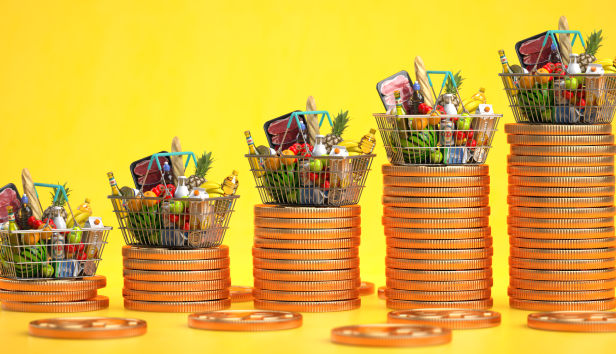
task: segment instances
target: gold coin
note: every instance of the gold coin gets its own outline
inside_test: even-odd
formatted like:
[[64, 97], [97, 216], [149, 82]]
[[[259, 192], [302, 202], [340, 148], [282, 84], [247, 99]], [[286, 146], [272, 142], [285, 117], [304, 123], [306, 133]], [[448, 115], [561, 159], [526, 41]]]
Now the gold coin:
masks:
[[404, 218], [421, 219], [425, 218], [436, 219], [448, 219], [471, 218], [482, 218], [490, 215], [490, 207], [466, 208], [448, 208], [434, 209], [412, 208], [383, 207], [384, 216], [395, 218]]
[[444, 240], [422, 239], [407, 239], [387, 237], [386, 242], [387, 247], [411, 249], [444, 249], [446, 250], [487, 248], [492, 246], [493, 242], [492, 237], [469, 239], [448, 239]]
[[279, 310], [284, 311], [284, 309], [294, 312], [327, 312], [344, 311], [358, 309], [361, 305], [361, 301], [358, 297], [358, 299], [331, 301], [318, 301], [314, 302], [306, 301], [279, 301], [255, 299], [254, 302], [254, 307], [263, 310]]
[[549, 176], [547, 177], [556, 176], [574, 177], [597, 176], [609, 176], [614, 175], [614, 165], [610, 166], [603, 166], [581, 167], [576, 166], [558, 167], [548, 167], [526, 166], [507, 166], [507, 173], [511, 175], [530, 176]]
[[515, 145], [525, 145], [540, 146], [544, 145], [553, 146], [582, 146], [587, 145], [591, 146], [600, 145], [614, 145], [614, 135], [610, 134], [608, 135], [550, 135], [552, 136], [544, 135], [507, 135], [507, 143]]
[[225, 279], [230, 278], [230, 269], [228, 268], [210, 270], [192, 271], [152, 271], [128, 269], [124, 268], [123, 273], [124, 278], [132, 280], [141, 281], [164, 282], [182, 282], [205, 281]]
[[11, 291], [34, 292], [70, 292], [79, 291], [94, 290], [106, 287], [106, 277], [99, 275], [75, 279], [34, 280], [28, 280], [28, 281], [0, 278], [0, 289]]
[[246, 310], [227, 310], [223, 311], [202, 312], [189, 315], [188, 323], [189, 327], [200, 329], [212, 330], [235, 331], [266, 331], [291, 329], [301, 327], [303, 323], [303, 316], [298, 313], [278, 311]]
[[424, 279], [427, 281], [405, 280], [387, 278], [386, 283], [386, 287], [390, 289], [394, 289], [416, 291], [441, 292], [456, 292], [461, 291], [482, 290], [491, 288], [493, 285], [493, 280], [492, 278], [477, 280], [453, 281], [433, 281], [428, 278]]
[[616, 236], [614, 227], [602, 228], [572, 229], [552, 229], [530, 228], [520, 228], [508, 226], [508, 232], [509, 236], [524, 238], [547, 239], [571, 239], [594, 238], [608, 238]]
[[511, 298], [509, 300], [510, 307], [523, 310], [532, 311], [602, 311], [616, 308], [616, 299], [588, 301], [574, 301], [570, 302], [562, 301], [543, 301], [523, 300]]
[[487, 184], [486, 186], [468, 187], [446, 188], [409, 187], [401, 187], [383, 186], [383, 195], [398, 197], [476, 197], [489, 195], [490, 191], [490, 188]]
[[260, 300], [283, 301], [334, 301], [356, 299], [359, 297], [359, 289], [327, 291], [305, 292], [278, 291], [274, 290], [271, 290], [253, 289], [253, 297]]
[[401, 290], [388, 288], [385, 292], [387, 299], [393, 299], [415, 301], [443, 301], [447, 302], [452, 301], [464, 301], [488, 299], [491, 295], [491, 289], [462, 291], [438, 291], [434, 292], [416, 291]]
[[386, 298], [385, 293], [386, 287], [384, 286], [382, 286], [378, 288], [378, 298], [381, 299], [385, 300]]
[[356, 258], [359, 254], [359, 250], [357, 247], [353, 248], [331, 249], [319, 250], [300, 250], [294, 249], [290, 250], [284, 249], [258, 248], [253, 246], [252, 251], [253, 257], [267, 259], [292, 260], [328, 260], [341, 259]]
[[532, 280], [553, 281], [580, 281], [603, 280], [616, 278], [616, 269], [578, 270], [541, 270], [510, 268], [509, 269], [509, 273], [512, 278], [516, 278]]
[[490, 258], [461, 260], [427, 260], [394, 258], [386, 257], [386, 267], [390, 268], [403, 269], [432, 270], [463, 270], [482, 269], [491, 267], [492, 263], [492, 259]]
[[254, 227], [254, 236], [263, 238], [293, 240], [302, 240], [309, 239], [313, 240], [318, 239], [341, 239], [352, 238], [361, 236], [361, 227], [333, 229], [286, 229], [266, 228]]
[[614, 165], [614, 156], [586, 156], [582, 157], [568, 156], [525, 156], [507, 155], [507, 161], [508, 165], [533, 166], [551, 166], [555, 167], [578, 166], [607, 166]]
[[489, 175], [489, 165], [451, 165], [433, 166], [413, 165], [397, 166], [399, 165], [384, 164], [382, 167], [382, 175], [401, 176], [435, 177], [452, 177], [475, 176], [485, 176]]
[[559, 260], [576, 259], [574, 260], [583, 259], [597, 259], [612, 258], [616, 257], [616, 248], [585, 249], [544, 249], [524, 248], [510, 247], [510, 255], [513, 257], [522, 258], [545, 259], [555, 259]]
[[258, 289], [282, 291], [318, 292], [325, 291], [350, 290], [360, 288], [361, 284], [360, 278], [355, 278], [355, 279], [327, 281], [280, 281], [274, 280], [254, 279], [254, 287]]
[[400, 300], [387, 298], [386, 302], [386, 306], [391, 309], [400, 310], [410, 309], [429, 308], [459, 309], [490, 309], [493, 305], [493, 300], [492, 298], [480, 300], [458, 301], [445, 302], [429, 301], [416, 301]]
[[199, 291], [220, 290], [228, 288], [231, 286], [231, 279], [229, 278], [217, 280], [201, 281], [178, 281], [174, 282], [158, 281], [142, 281], [125, 278], [124, 281], [124, 288], [134, 290], [161, 292], [181, 292], [179, 291], [188, 292]]
[[87, 290], [71, 292], [35, 292], [13, 291], [6, 291], [0, 290], [0, 300], [5, 301], [37, 303], [60, 302], [81, 301], [93, 298], [97, 296], [97, 289]]
[[500, 325], [501, 321], [501, 314], [493, 311], [485, 311], [466, 309], [419, 309], [415, 310], [392, 311], [388, 313], [388, 323], [428, 325], [453, 329], [475, 329], [493, 327]]
[[615, 297], [614, 289], [599, 290], [591, 291], [541, 291], [525, 289], [520, 289], [509, 287], [508, 290], [508, 295], [512, 298], [525, 300], [546, 301], [587, 301], [611, 299]]
[[493, 248], [465, 249], [456, 249], [450, 250], [444, 249], [416, 249], [394, 248], [388, 247], [386, 250], [387, 257], [399, 259], [428, 260], [461, 260], [482, 259], [490, 257], [493, 255]]
[[614, 227], [614, 218], [580, 219], [545, 219], [523, 218], [508, 216], [507, 219], [507, 224], [514, 227], [535, 228], [593, 228]]
[[530, 176], [513, 176], [508, 176], [508, 181], [510, 185], [519, 185], [527, 187], [575, 187], [573, 188], [588, 187], [615, 186], [615, 176], [609, 176], [579, 177], [552, 177]]
[[541, 218], [603, 218], [614, 217], [616, 214], [616, 207], [583, 208], [540, 208], [518, 207], [509, 207], [509, 215], [518, 217]]
[[448, 198], [416, 198], [398, 197], [382, 196], [382, 203], [384, 206], [393, 207], [420, 208], [462, 208], [485, 207], [489, 206], [489, 197], [485, 196], [481, 197]]
[[162, 261], [142, 260], [123, 258], [123, 266], [128, 269], [147, 270], [177, 271], [198, 270], [204, 270], [228, 268], [230, 263], [230, 259], [226, 258], [202, 260], [176, 261]]
[[399, 228], [385, 227], [384, 231], [385, 236], [390, 237], [412, 239], [461, 239], [474, 238], [491, 237], [491, 227], [464, 229], [415, 229]]
[[93, 298], [81, 301], [59, 302], [35, 303], [6, 301], [2, 301], [1, 306], [3, 310], [22, 312], [58, 313], [82, 312], [94, 311], [109, 308], [109, 298], [105, 296], [99, 295]]
[[241, 302], [246, 302], [253, 301], [254, 297], [253, 298], [252, 293], [253, 287], [243, 286], [230, 286], [229, 289], [231, 301], [232, 303]]
[[346, 218], [359, 216], [361, 213], [361, 209], [360, 205], [353, 205], [337, 207], [310, 207], [269, 205], [263, 204], [254, 205], [254, 217], [273, 218], [289, 218], [293, 219], [302, 218], [312, 219], [321, 218]]
[[375, 287], [374, 283], [370, 282], [361, 282], [361, 286], [359, 288], [359, 295], [361, 296], [365, 296], [372, 295], [375, 291]]
[[596, 312], [586, 311], [584, 312], [557, 311], [553, 312], [535, 313], [528, 315], [527, 323], [530, 328], [554, 331], [577, 332], [612, 332], [616, 331], [616, 313], [608, 312]]
[[549, 124], [532, 124], [508, 123], [505, 126], [505, 134], [528, 135], [545, 135], [543, 136], [552, 135], [606, 135], [612, 133], [612, 129], [611, 124], [579, 125]]
[[614, 206], [614, 197], [599, 197], [577, 198], [559, 198], [515, 196], [507, 196], [507, 203], [511, 206], [534, 207], [559, 208], [596, 207]]
[[526, 248], [557, 249], [592, 249], [599, 248], [616, 247], [616, 238], [579, 239], [549, 240], [551, 239], [531, 239], [514, 237], [510, 237], [510, 246]]
[[359, 267], [359, 258], [355, 258], [332, 260], [284, 260], [253, 258], [253, 266], [256, 268], [286, 270], [327, 270], [350, 269]]
[[509, 266], [515, 268], [549, 270], [590, 270], [612, 268], [616, 266], [616, 258], [600, 259], [579, 259], [557, 260], [551, 260], [533, 259], [509, 257]]
[[355, 268], [342, 270], [330, 270], [300, 271], [271, 270], [266, 269], [253, 268], [253, 276], [258, 279], [265, 280], [290, 281], [313, 282], [330, 281], [356, 279], [360, 277], [360, 272], [359, 268]]
[[155, 248], [132, 246], [125, 246], [122, 247], [122, 254], [124, 258], [140, 259], [145, 260], [169, 260], [173, 261], [188, 260], [199, 260], [225, 258], [229, 255], [229, 247], [224, 245], [210, 248], [203, 248], [185, 249], [179, 250], [163, 248]]
[[473, 187], [489, 185], [490, 181], [490, 176], [456, 177], [402, 177], [383, 175], [383, 184], [387, 186], [402, 187], [427, 187], [431, 188], [452, 187]]
[[319, 240], [321, 239], [311, 240], [312, 239], [304, 240], [295, 240], [273, 239], [262, 238], [254, 237], [254, 246], [261, 248], [304, 250], [321, 250], [330, 249], [353, 248], [360, 246], [361, 239], [358, 237], [343, 239]]
[[389, 227], [410, 228], [442, 228], [446, 229], [453, 228], [476, 228], [489, 226], [489, 217], [473, 218], [443, 219], [431, 219], [399, 218], [384, 216], [382, 218], [382, 225]]
[[228, 299], [204, 301], [178, 302], [165, 302], [143, 301], [124, 299], [124, 307], [127, 309], [136, 311], [157, 312], [182, 313], [191, 312], [214, 311], [228, 309], [231, 305], [231, 298], [226, 298]]
[[120, 338], [132, 337], [142, 335], [147, 332], [147, 324], [144, 320], [129, 318], [97, 317], [77, 317], [73, 318], [56, 318], [36, 320], [29, 323], [28, 331], [31, 336], [64, 339], [97, 339]]
[[595, 197], [614, 196], [616, 188], [613, 186], [578, 188], [574, 187], [565, 188], [543, 187], [533, 187], [510, 185], [508, 188], [509, 195], [517, 196], [554, 197]]
[[488, 268], [472, 270], [439, 270], [435, 271], [429, 270], [408, 270], [402, 269], [386, 268], [386, 277], [394, 279], [416, 281], [446, 282], [455, 281], [465, 281], [480, 280], [492, 278], [493, 273], [492, 268], [488, 267]]
[[331, 333], [331, 341], [340, 344], [362, 346], [385, 347], [411, 347], [435, 345], [445, 344], [451, 342], [451, 330], [444, 328], [429, 326], [412, 325], [390, 324], [371, 324], [369, 325], [358, 325], [334, 328]]
[[292, 219], [272, 218], [254, 217], [254, 226], [262, 228], [272, 228], [295, 229], [321, 229], [342, 228], [361, 227], [361, 217], [337, 218], [309, 219]]
[[599, 290], [614, 289], [616, 286], [616, 279], [615, 279], [580, 281], [546, 281], [511, 278], [510, 279], [510, 287], [522, 289], [545, 291], [588, 291]]
[[164, 302], [189, 302], [228, 299], [230, 295], [228, 289], [204, 291], [193, 291], [171, 292], [164, 292], [144, 291], [134, 290], [123, 288], [122, 290], [122, 294], [125, 299], [141, 301]]
[[616, 155], [616, 145], [594, 146], [538, 146], [516, 145], [510, 145], [510, 154], [521, 156], [566, 156], [570, 157], [585, 156], [597, 156]]

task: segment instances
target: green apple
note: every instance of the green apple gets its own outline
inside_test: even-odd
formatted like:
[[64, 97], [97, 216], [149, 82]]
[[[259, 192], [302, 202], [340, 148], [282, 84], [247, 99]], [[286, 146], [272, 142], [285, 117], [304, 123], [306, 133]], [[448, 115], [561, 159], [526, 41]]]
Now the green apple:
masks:
[[323, 167], [323, 164], [320, 159], [314, 159], [310, 161], [310, 171], [317, 172], [318, 172], [322, 171]]
[[469, 130], [471, 124], [472, 118], [468, 116], [470, 115], [468, 113], [463, 113], [457, 123], [457, 130]]
[[184, 203], [180, 201], [175, 201], [175, 202], [170, 204], [169, 209], [171, 213], [176, 214], [183, 213], [184, 211]]
[[71, 244], [76, 244], [80, 243], [82, 236], [81, 228], [78, 226], [74, 226], [71, 232], [69, 233], [68, 238], [68, 243]]
[[570, 77], [565, 80], [565, 89], [570, 90], [577, 90], [578, 86], [578, 80], [574, 77]]
[[441, 162], [443, 158], [443, 154], [439, 151], [441, 150], [432, 150], [430, 154], [430, 159], [431, 159], [430, 163], [441, 163]]

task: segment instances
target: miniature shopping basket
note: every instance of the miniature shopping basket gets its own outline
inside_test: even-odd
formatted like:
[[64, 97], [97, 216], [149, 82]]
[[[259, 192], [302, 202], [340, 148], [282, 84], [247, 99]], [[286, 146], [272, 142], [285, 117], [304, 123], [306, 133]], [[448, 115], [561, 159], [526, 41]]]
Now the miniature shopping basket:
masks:
[[[360, 154], [352, 156], [330, 156], [290, 155], [284, 154], [280, 150], [274, 155], [246, 154], [255, 179], [257, 189], [264, 204], [297, 205], [340, 206], [358, 204], [375, 154]], [[305, 112], [293, 112], [289, 119], [285, 133], [288, 132], [293, 119], [297, 122], [297, 127], [302, 127], [297, 116], [311, 114], [322, 114], [320, 126], [326, 116], [332, 125], [331, 117], [327, 111], [307, 111]]]
[[[611, 124], [616, 106], [616, 74], [571, 74], [559, 75], [555, 73], [538, 73], [537, 62], [529, 73], [499, 73], [502, 79], [516, 122], [520, 123], [551, 124]], [[551, 30], [546, 33], [537, 61], [544, 50], [551, 50], [545, 47], [549, 35], [552, 39], [552, 43], [556, 43], [554, 34], [563, 33], [569, 33], [573, 34], [572, 46], [579, 35], [581, 45], [586, 47], [580, 31], [558, 30]]]
[[[160, 247], [185, 249], [214, 247], [222, 244], [226, 232], [239, 195], [228, 196], [215, 198], [202, 198], [194, 197], [186, 198], [162, 197], [144, 197], [143, 187], [132, 196], [108, 196], [111, 201], [122, 232], [127, 245], [146, 247]], [[146, 174], [146, 179], [154, 160], [161, 171], [162, 170], [158, 157], [188, 155], [185, 167], [189, 164], [191, 157], [196, 165], [197, 160], [193, 152], [153, 153]]]
[[[467, 164], [484, 164], [488, 157], [501, 115], [484, 112], [469, 112], [462, 105], [462, 113], [458, 115], [430, 115], [436, 112], [436, 103], [429, 115], [418, 115], [372, 114], [376, 119], [389, 162], [395, 165], [438, 165]], [[456, 90], [456, 94], [462, 103], [452, 72], [448, 71], [427, 71], [429, 82], [435, 97], [440, 97], [449, 77]], [[436, 94], [429, 74], [444, 74], [445, 78], [438, 95]]]
[[[72, 229], [52, 229], [47, 220], [44, 228], [37, 230], [0, 231], [0, 275], [5, 278], [20, 280], [32, 280], [87, 277], [95, 275], [104, 250], [111, 227], [95, 227]], [[55, 188], [55, 194], [52, 206], [61, 192], [67, 202], [70, 213], [74, 215], [63, 186], [52, 184], [34, 183], [35, 191], [37, 186]]]

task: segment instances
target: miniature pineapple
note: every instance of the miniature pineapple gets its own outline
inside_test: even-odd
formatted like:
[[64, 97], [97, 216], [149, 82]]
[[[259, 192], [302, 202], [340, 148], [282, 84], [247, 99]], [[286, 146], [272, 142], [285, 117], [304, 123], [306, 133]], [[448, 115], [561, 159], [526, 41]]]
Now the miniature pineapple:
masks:
[[459, 98], [456, 91], [456, 87], [457, 85], [457, 90], [459, 91], [461, 87], [463, 80], [466, 80], [460, 74], [461, 71], [459, 71], [453, 75], [456, 86], [453, 85], [450, 78], [448, 76], [445, 88], [445, 92], [442, 93], [437, 102], [437, 106], [438, 105], [444, 106], [445, 103], [444, 98], [444, 94], [452, 94], [452, 104], [458, 109], [460, 102]]
[[598, 32], [594, 31], [587, 38], [585, 52], [579, 55], [578, 60], [582, 73], [586, 72], [588, 65], [596, 61], [597, 60], [596, 56], [595, 56], [598, 50], [602, 45], [601, 43], [603, 39], [602, 35], [602, 29]]
[[[59, 193], [57, 199], [54, 204], [53, 199], [56, 192], [55, 188], [51, 195], [52, 201], [52, 205], [47, 208], [43, 213], [42, 218], [45, 219], [47, 218], [52, 219], [54, 215], [53, 214], [53, 206], [57, 206], [61, 207], [61, 215], [66, 222], [68, 215], [65, 206], [67, 201], [62, 193]], [[63, 187], [65, 190], [68, 199], [70, 195], [71, 190], [67, 187], [67, 183], [63, 183]]]
[[208, 181], [204, 178], [212, 167], [213, 160], [211, 156], [212, 152], [207, 153], [206, 150], [203, 155], [199, 158], [196, 165], [194, 174], [187, 178], [187, 185], [190, 189], [198, 187]]
[[331, 133], [326, 135], [324, 139], [324, 143], [326, 147], [327, 152], [329, 154], [335, 144], [336, 145], [343, 141], [342, 135], [348, 126], [348, 123], [350, 119], [348, 116], [348, 111], [343, 113], [341, 109], [341, 111], [334, 119]]

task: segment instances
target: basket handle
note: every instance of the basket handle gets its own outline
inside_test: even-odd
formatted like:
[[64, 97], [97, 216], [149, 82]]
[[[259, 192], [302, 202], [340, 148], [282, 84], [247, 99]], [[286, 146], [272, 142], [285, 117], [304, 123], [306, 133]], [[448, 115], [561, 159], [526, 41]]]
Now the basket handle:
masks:
[[[447, 83], [447, 79], [450, 79], [453, 85], [456, 90], [456, 93], [459, 99], [461, 104], [462, 100], [458, 90], [457, 85], [454, 79], [453, 75], [451, 71], [434, 71], [430, 70], [426, 72], [430, 86], [437, 101], [440, 97], [443, 89]], [[445, 75], [438, 95], [436, 95], [432, 82], [430, 78], [430, 74], [440, 75], [439, 74]], [[435, 113], [437, 105], [435, 101], [434, 106], [430, 114]], [[463, 111], [470, 114], [464, 106], [463, 107]]]
[[[586, 48], [582, 35], [580, 31], [568, 30], [547, 30], [541, 49], [537, 58], [537, 61], [533, 67], [532, 72], [537, 72], [537, 66], [541, 57], [541, 55], [544, 49], [548, 39], [548, 37], [552, 38], [552, 43], [556, 43], [556, 40], [554, 34], [574, 34], [573, 39], [571, 45], [573, 46], [577, 37], [579, 36], [580, 41], [583, 47]], [[561, 63], [564, 69], [564, 64], [562, 61], [562, 55], [561, 57]]]
[[[64, 197], [69, 208], [69, 210], [74, 220], [74, 216], [65, 190], [63, 186], [61, 185], [56, 184], [38, 183], [35, 182], [34, 184], [33, 182], [35, 193], [39, 202], [39, 206], [41, 207], [41, 210], [43, 210], [38, 193], [36, 189], [37, 186], [42, 187], [54, 188], [55, 190], [55, 194], [52, 203], [52, 205], [54, 205], [58, 197], [59, 192], [61, 191]], [[45, 226], [48, 226], [49, 222], [49, 221], [45, 223]]]
[[[302, 130], [300, 122], [298, 116], [302, 115], [315, 114], [323, 114], [320, 121], [319, 126], [321, 126], [324, 120], [325, 116], [327, 116], [329, 122], [332, 127], [333, 125], [330, 115], [327, 111], [300, 111], [298, 112], [293, 112], [289, 118], [288, 122], [287, 127], [283, 136], [283, 142], [290, 127], [293, 120], [295, 120], [297, 124], [299, 130]], [[278, 155], [280, 155], [283, 144], [281, 144], [277, 152]]]
[[[144, 180], [146, 180], [153, 162], [155, 160], [158, 167], [161, 172], [162, 170], [158, 157], [188, 155], [184, 168], [185, 170], [188, 165], [192, 157], [196, 167], [197, 161], [195, 154], [191, 151], [185, 151], [183, 152], [159, 153], [153, 154], [150, 159]], [[141, 185], [139, 193], [143, 195], [143, 189], [144, 185]], [[164, 175], [161, 173], [161, 181], [164, 181]], [[166, 190], [166, 183], [162, 183], [165, 187]]]

